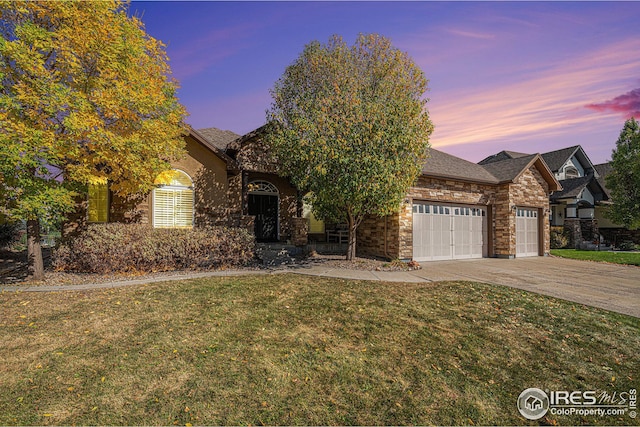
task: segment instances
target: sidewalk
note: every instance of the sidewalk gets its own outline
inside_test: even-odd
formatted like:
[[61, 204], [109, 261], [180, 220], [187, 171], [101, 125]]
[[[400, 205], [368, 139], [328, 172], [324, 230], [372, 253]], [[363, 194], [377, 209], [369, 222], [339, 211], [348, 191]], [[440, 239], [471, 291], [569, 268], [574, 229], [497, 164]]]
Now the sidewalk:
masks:
[[69, 285], [61, 285], [49, 286], [45, 285], [31, 286], [6, 286], [0, 285], [0, 292], [46, 292], [69, 291], [82, 291], [98, 289], [104, 289], [155, 283], [211, 277], [220, 277], [250, 275], [266, 275], [291, 273], [322, 277], [361, 280], [399, 282], [429, 282], [430, 280], [418, 277], [407, 271], [371, 271], [334, 268], [319, 265], [311, 266], [295, 266], [288, 268], [269, 270], [231, 270], [207, 272], [197, 272], [180, 275], [163, 276], [151, 278], [120, 280], [104, 282]]
[[77, 285], [41, 286], [0, 286], [0, 292], [36, 292], [79, 291], [139, 285], [143, 284], [212, 277], [282, 274], [289, 273], [345, 279], [397, 282], [422, 283], [442, 281], [474, 281], [511, 287], [633, 316], [640, 318], [640, 267], [572, 260], [552, 257], [533, 257], [510, 260], [490, 258], [459, 261], [446, 261], [423, 263], [422, 269], [413, 271], [375, 271], [338, 268], [320, 264], [310, 265], [300, 265], [274, 270], [234, 270], [196, 273]]

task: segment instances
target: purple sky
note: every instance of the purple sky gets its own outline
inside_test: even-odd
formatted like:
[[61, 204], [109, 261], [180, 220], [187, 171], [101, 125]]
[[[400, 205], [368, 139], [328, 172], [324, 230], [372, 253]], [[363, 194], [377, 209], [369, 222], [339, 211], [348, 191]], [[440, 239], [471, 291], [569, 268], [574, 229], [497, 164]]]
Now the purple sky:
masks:
[[626, 118], [633, 116], [640, 120], [640, 2], [258, 2], [239, 2], [133, 2], [130, 10], [141, 17], [149, 34], [166, 43], [174, 75], [182, 85], [178, 95], [190, 114], [187, 122], [196, 128], [216, 127], [244, 134], [264, 124], [266, 110], [270, 103], [269, 89], [311, 40], [326, 42], [332, 34], [339, 34], [351, 45], [359, 33], [378, 33], [390, 38], [395, 46], [408, 53], [423, 70], [430, 82], [428, 109], [436, 128], [430, 140], [433, 147], [475, 162], [504, 149], [529, 153], [550, 151], [578, 144], [582, 145], [594, 163], [607, 162]]

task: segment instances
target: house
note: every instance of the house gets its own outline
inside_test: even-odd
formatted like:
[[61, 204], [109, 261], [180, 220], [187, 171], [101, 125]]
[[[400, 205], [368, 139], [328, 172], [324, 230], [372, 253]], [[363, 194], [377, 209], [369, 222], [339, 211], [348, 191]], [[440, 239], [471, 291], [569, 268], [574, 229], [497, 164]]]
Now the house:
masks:
[[[605, 243], [618, 247], [627, 242], [632, 242], [638, 246], [640, 243], [640, 230], [631, 230], [619, 224], [613, 222], [604, 215], [603, 207], [596, 206], [596, 218], [598, 222], [598, 231], [602, 237]], [[599, 177], [597, 178], [598, 182], [604, 190], [611, 201], [611, 194], [606, 185], [606, 178], [612, 171], [612, 164], [609, 162], [595, 165], [593, 165]]]
[[[550, 199], [551, 214], [549, 219], [550, 225], [566, 228], [572, 238], [572, 244], [576, 247], [587, 246], [599, 240], [599, 227], [617, 227], [604, 217], [604, 210], [610, 203], [610, 196], [606, 189], [601, 171], [605, 170], [604, 166], [599, 170], [591, 161], [581, 146], [577, 145], [542, 154], [542, 157], [562, 186], [562, 190], [551, 194]], [[478, 163], [486, 166], [505, 159], [515, 159], [528, 155], [510, 151], [503, 151]]]
[[308, 220], [302, 217], [302, 203], [299, 193], [288, 181], [275, 173], [275, 166], [269, 160], [260, 144], [256, 142], [261, 129], [244, 136], [214, 128], [198, 130], [190, 129], [185, 138], [187, 156], [172, 163], [173, 169], [162, 174], [156, 180], [156, 188], [148, 194], [128, 200], [124, 200], [111, 193], [105, 185], [90, 186], [87, 204], [79, 209], [73, 224], [108, 222], [138, 222], [161, 228], [185, 228], [208, 225], [224, 225], [245, 227], [254, 232], [259, 242], [288, 241], [306, 245], [306, 229]]
[[479, 165], [431, 148], [430, 157], [426, 162], [420, 176], [410, 189], [405, 200], [398, 213], [384, 218], [371, 217], [364, 220], [358, 231], [358, 248], [360, 252], [388, 258], [412, 259], [419, 261], [489, 257], [508, 258], [545, 255], [549, 253], [549, 194], [562, 188], [539, 154], [501, 160], [488, 165]]
[[[373, 217], [365, 219], [358, 229], [357, 244], [359, 253], [388, 258], [413, 259], [420, 261], [485, 257], [501, 257], [505, 258], [546, 255], [549, 251], [549, 198], [551, 193], [562, 190], [560, 183], [539, 154], [499, 159], [484, 166], [432, 149], [421, 175], [410, 189], [398, 213], [383, 218]], [[314, 219], [303, 202], [303, 195], [288, 180], [277, 173], [278, 168], [261, 142], [264, 128], [257, 129], [243, 136], [213, 128], [190, 131], [186, 138], [187, 154], [184, 159], [173, 163], [173, 170], [158, 178], [156, 187], [151, 193], [133, 201], [118, 200], [105, 188], [91, 188], [86, 217], [89, 222], [114, 221], [138, 221], [156, 227], [189, 227], [207, 224], [241, 226], [253, 231], [260, 242], [287, 242], [298, 246], [307, 244], [310, 235], [323, 241], [330, 234], [322, 222]]]

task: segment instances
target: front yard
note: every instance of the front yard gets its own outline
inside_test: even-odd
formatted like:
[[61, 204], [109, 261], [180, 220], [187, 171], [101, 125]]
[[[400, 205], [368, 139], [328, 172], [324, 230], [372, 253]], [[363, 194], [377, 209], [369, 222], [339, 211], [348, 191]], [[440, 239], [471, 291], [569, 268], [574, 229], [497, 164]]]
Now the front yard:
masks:
[[[88, 292], [34, 293], [0, 293], [0, 385], [0, 425], [141, 425], [262, 424], [281, 425], [526, 424], [539, 425], [520, 416], [515, 403], [523, 389], [625, 391], [640, 384], [640, 319], [625, 316], [504, 287], [465, 282], [406, 284], [337, 280], [286, 274], [268, 275], [204, 279]], [[541, 421], [546, 424], [639, 424], [638, 417], [556, 416], [548, 414]]]
[[640, 252], [622, 252], [600, 251], [594, 251], [570, 249], [552, 249], [550, 255], [573, 259], [594, 261], [640, 266]]

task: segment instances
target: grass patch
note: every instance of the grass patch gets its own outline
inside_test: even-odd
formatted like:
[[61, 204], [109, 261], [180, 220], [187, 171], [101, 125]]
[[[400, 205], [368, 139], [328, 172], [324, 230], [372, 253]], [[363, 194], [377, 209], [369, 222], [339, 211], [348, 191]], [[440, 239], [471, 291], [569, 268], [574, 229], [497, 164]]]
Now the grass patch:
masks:
[[[518, 290], [469, 282], [403, 284], [325, 279], [294, 275], [212, 278], [88, 292], [0, 294], [0, 385], [0, 425], [204, 425], [270, 424], [275, 425], [400, 425], [539, 424], [522, 419], [516, 408], [516, 398], [525, 389], [625, 391], [638, 386], [640, 363], [640, 320]], [[638, 424], [638, 418], [548, 416], [541, 421], [553, 424]]]
[[574, 259], [613, 263], [620, 264], [640, 266], [640, 252], [621, 252], [599, 251], [593, 251], [570, 249], [552, 249], [551, 254], [555, 256]]

